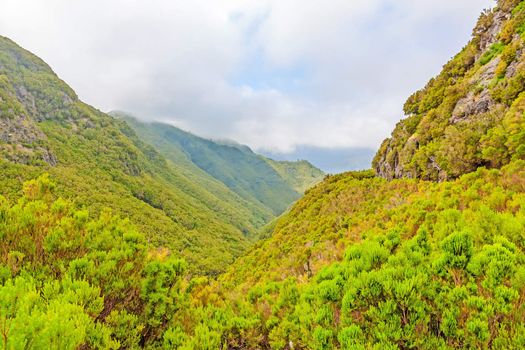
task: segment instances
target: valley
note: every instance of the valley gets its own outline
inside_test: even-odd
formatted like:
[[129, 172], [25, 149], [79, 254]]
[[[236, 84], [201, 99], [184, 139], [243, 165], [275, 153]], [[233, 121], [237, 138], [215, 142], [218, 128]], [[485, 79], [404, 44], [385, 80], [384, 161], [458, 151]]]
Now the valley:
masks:
[[327, 175], [306, 160], [276, 161], [235, 142], [203, 138], [176, 127], [123, 111], [103, 112], [81, 101], [77, 95], [45, 62], [6, 37], [0, 37], [0, 343], [2, 349], [177, 349], [186, 350], [247, 349], [521, 349], [525, 347], [525, 1], [498, 0], [495, 8], [482, 12], [467, 45], [443, 67], [442, 72], [406, 100], [403, 117], [379, 149], [369, 169]]

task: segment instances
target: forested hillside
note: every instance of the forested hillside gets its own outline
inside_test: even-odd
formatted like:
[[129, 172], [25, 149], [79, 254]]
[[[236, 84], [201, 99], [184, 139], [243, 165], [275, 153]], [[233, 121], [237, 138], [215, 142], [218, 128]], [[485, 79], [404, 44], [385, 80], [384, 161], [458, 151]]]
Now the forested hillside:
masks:
[[[266, 228], [267, 238], [254, 244], [218, 277], [211, 275], [244, 250], [248, 242], [238, 223], [258, 224], [249, 208], [254, 205], [196, 164], [187, 149], [158, 138], [158, 131], [144, 129], [142, 136], [154, 148], [143, 143], [127, 125], [85, 105], [42, 62], [4, 38], [0, 43], [2, 145], [1, 184], [6, 196], [0, 197], [0, 339], [3, 349], [239, 349], [318, 349], [525, 349], [525, 183], [523, 87], [521, 83], [525, 13], [525, 1], [499, 0], [495, 9], [482, 13], [471, 41], [426, 88], [410, 97], [405, 107], [408, 117], [400, 123], [378, 152], [373, 170], [332, 175], [313, 187], [281, 217]], [[269, 161], [269, 165], [283, 180], [296, 171], [303, 175], [285, 181], [299, 191], [301, 182], [316, 172]], [[226, 194], [237, 203], [217, 202], [212, 211], [196, 193]], [[179, 183], [193, 173], [195, 188], [185, 193]], [[189, 226], [185, 214], [192, 213], [194, 226]], [[194, 140], [200, 152], [208, 152], [198, 141]], [[177, 231], [182, 238], [166, 235]], [[202, 172], [189, 171], [196, 165]]]
[[[271, 188], [274, 177], [280, 181], [279, 193], [269, 191], [267, 196], [277, 203], [271, 210], [236, 194], [195, 167], [188, 167], [184, 157], [173, 157], [168, 161], [152, 147], [142, 141], [128, 125], [81, 102], [72, 89], [56, 76], [44, 62], [6, 38], [0, 38], [0, 140], [1, 194], [13, 201], [20, 193], [23, 181], [34, 178], [45, 172], [49, 173], [57, 185], [57, 193], [74, 199], [78, 206], [86, 206], [95, 215], [106, 207], [113, 209], [114, 213], [127, 217], [144, 233], [153, 245], [166, 247], [187, 259], [192, 271], [204, 273], [216, 273], [222, 270], [245, 250], [260, 228], [288, 207], [299, 195], [272, 170], [270, 184], [260, 189]], [[258, 179], [264, 182], [265, 173], [260, 172]], [[259, 186], [255, 179], [251, 179], [250, 186]]]
[[516, 161], [500, 170], [481, 169], [452, 182], [437, 183], [414, 180], [396, 180], [388, 182], [368, 172], [336, 175], [316, 186], [280, 220], [272, 237], [259, 245], [216, 281], [187, 275], [187, 264], [165, 249], [153, 248], [128, 221], [113, 217], [107, 210], [91, 220], [88, 211], [75, 209], [72, 203], [53, 195], [54, 185], [47, 176], [25, 184], [22, 198], [12, 205], [3, 199], [0, 204], [0, 224], [2, 235], [0, 305], [0, 330], [5, 336], [5, 348], [76, 348], [82, 344], [90, 348], [267, 349], [427, 349], [478, 348], [519, 349], [524, 347], [525, 239], [525, 161]]
[[283, 179], [283, 180], [297, 192], [303, 194], [308, 189], [312, 187], [323, 179], [324, 173], [309, 162], [305, 160], [291, 161], [277, 161], [266, 157], [265, 159]]
[[[242, 344], [241, 348], [304, 349], [520, 349], [524, 347], [524, 296], [525, 166], [521, 152], [524, 131], [523, 90], [520, 82], [525, 6], [521, 1], [499, 1], [496, 9], [482, 13], [474, 34], [474, 39], [426, 88], [409, 99], [405, 108], [416, 105], [394, 131], [392, 139], [385, 141], [374, 162], [378, 177], [372, 171], [342, 174], [330, 177], [309, 191], [292, 209], [277, 222], [271, 238], [258, 244], [236, 262], [212, 289], [245, 318], [247, 326], [240, 333], [225, 333], [231, 348]], [[486, 98], [496, 89], [507, 96], [506, 105], [482, 114], [471, 111], [454, 121], [442, 112], [462, 109], [466, 100], [461, 100], [457, 85], [462, 81], [460, 76], [450, 76], [450, 68], [460, 62], [464, 53], [473, 48], [480, 49], [469, 63], [471, 71], [454, 74], [472, 74], [471, 78], [493, 60], [506, 70], [505, 74], [477, 86], [477, 94]], [[499, 143], [492, 142], [493, 163], [470, 162], [468, 157], [488, 155], [479, 139], [494, 141], [497, 132]], [[497, 38], [517, 50], [510, 59], [492, 48], [491, 38]], [[425, 111], [424, 106], [431, 101], [436, 105]], [[438, 168], [432, 164], [433, 160], [444, 162]], [[449, 135], [455, 129], [454, 139]]]
[[[335, 175], [311, 190], [279, 222], [271, 238], [253, 249], [220, 278], [216, 288], [226, 294], [225, 299], [246, 318], [247, 327], [243, 332], [244, 348], [301, 349], [429, 349], [476, 348], [521, 349], [525, 344], [524, 331], [525, 255], [525, 162], [517, 161], [500, 170], [479, 170], [452, 182], [438, 183], [414, 180], [387, 181], [367, 172]], [[229, 340], [232, 345], [239, 341], [234, 334]]]
[[230, 143], [223, 143], [202, 138], [172, 126], [160, 123], [148, 123], [142, 122], [122, 112], [112, 112], [111, 114], [126, 121], [144, 141], [151, 145], [174, 164], [191, 168], [187, 172], [197, 174], [203, 172], [222, 183], [239, 196], [251, 204], [260, 217], [271, 218], [282, 213], [291, 203], [299, 198], [307, 188], [322, 180], [324, 173], [307, 162], [277, 162], [256, 154], [246, 146]]

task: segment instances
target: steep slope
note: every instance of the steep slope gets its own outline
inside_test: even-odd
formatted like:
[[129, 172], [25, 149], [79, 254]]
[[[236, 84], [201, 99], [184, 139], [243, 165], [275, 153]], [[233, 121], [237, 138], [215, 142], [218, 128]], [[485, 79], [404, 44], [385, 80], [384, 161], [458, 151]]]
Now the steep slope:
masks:
[[383, 143], [374, 160], [373, 166], [378, 174], [386, 178], [415, 177], [436, 180], [443, 180], [456, 177], [475, 170], [478, 166], [499, 167], [514, 159], [523, 159], [525, 155], [525, 127], [523, 115], [525, 110], [525, 51], [523, 38], [525, 31], [525, 2], [517, 0], [499, 0], [496, 8], [481, 15], [473, 33], [473, 38], [461, 52], [445, 65], [439, 76], [430, 80], [426, 87], [410, 97], [403, 108], [408, 117], [397, 125], [390, 138]]
[[[378, 156], [377, 165], [393, 161], [394, 168], [377, 168], [380, 178], [373, 171], [347, 173], [329, 177], [306, 192], [305, 196], [277, 221], [271, 238], [259, 242], [216, 280], [184, 275], [185, 263], [159, 248], [155, 249], [125, 220], [113, 217], [105, 211], [94, 217], [52, 194], [53, 185], [47, 176], [25, 183], [21, 196], [11, 203], [0, 197], [0, 333], [3, 335], [4, 348], [28, 347], [190, 349], [525, 349], [525, 160], [519, 159], [522, 144], [512, 144], [523, 130], [523, 113], [514, 114], [515, 119], [505, 119], [516, 105], [515, 102], [494, 126], [510, 132], [500, 135], [505, 142], [492, 144], [494, 154], [508, 154], [500, 163], [489, 164], [494, 169], [478, 168], [469, 174], [441, 173], [426, 165], [429, 158], [415, 158], [414, 164], [426, 166], [404, 172], [400, 158], [382, 159], [412, 116], [402, 123]], [[2, 113], [10, 114], [11, 130], [24, 130], [15, 137], [9, 132], [4, 144], [5, 185], [16, 188], [23, 171], [39, 172], [42, 165], [61, 181], [68, 180], [75, 191], [82, 181], [89, 178], [91, 187], [120, 184], [124, 201], [130, 171], [138, 179], [151, 168], [135, 167], [133, 160], [145, 158], [148, 150], [149, 161], [137, 163], [154, 169], [147, 173], [155, 181], [154, 172], [166, 166], [158, 154], [135, 139], [131, 130], [95, 111], [88, 110], [106, 122], [102, 131], [108, 128], [113, 134], [102, 134], [116, 140], [131, 140], [122, 146], [134, 145], [136, 157], [115, 157], [115, 147], [100, 138], [89, 144], [105, 156], [95, 159], [72, 132], [55, 121], [39, 121], [25, 117], [26, 108], [11, 95], [18, 90], [9, 83], [2, 98]], [[74, 141], [84, 165], [98, 169], [95, 176], [81, 176], [83, 170], [67, 163], [76, 172], [64, 177], [70, 169], [61, 164], [72, 157], [50, 128]], [[524, 2], [500, 0], [494, 13], [517, 17]], [[449, 79], [436, 102], [452, 101], [457, 79]], [[427, 144], [440, 145], [445, 139], [439, 128]], [[459, 145], [471, 136], [466, 127], [458, 134]], [[459, 153], [443, 154], [443, 161], [454, 162]], [[519, 34], [521, 25], [512, 27]], [[399, 166], [399, 173], [388, 173]], [[418, 177], [444, 180], [428, 181]], [[112, 178], [105, 179], [106, 170]], [[430, 119], [422, 114], [421, 121]]]
[[439, 349], [489, 348], [502, 349], [519, 349], [525, 346], [523, 313], [525, 281], [525, 161], [515, 161], [503, 168], [491, 170], [481, 169], [451, 182], [436, 183], [410, 179], [388, 181], [374, 176], [371, 172], [350, 173], [333, 176], [309, 191], [279, 222], [271, 239], [260, 243], [245, 256], [238, 259], [227, 274], [220, 277], [215, 293], [225, 295], [226, 302], [246, 320], [240, 338], [230, 337], [231, 344], [243, 343], [243, 349]]
[[[254, 198], [243, 198], [218, 179], [211, 175], [194, 163], [183, 147], [180, 147], [178, 142], [172, 142], [170, 138], [162, 136], [162, 132], [167, 132], [171, 137], [175, 133], [189, 138], [189, 143], [192, 139], [207, 141], [169, 125], [163, 124], [151, 124], [143, 123], [123, 112], [118, 112], [114, 111], [109, 113], [113, 117], [124, 121], [135, 131], [142, 141], [148, 144], [161, 154], [170, 164], [176, 173], [180, 174], [191, 182], [194, 186], [202, 191], [206, 191], [212, 194], [219, 200], [232, 206], [232, 213], [235, 215], [240, 212], [241, 217], [246, 217], [250, 219], [250, 225], [245, 225], [246, 229], [244, 234], [251, 237], [263, 226], [276, 217], [273, 211], [258, 201], [250, 200]], [[214, 160], [219, 165], [222, 160]], [[223, 160], [228, 163], [227, 159]]]
[[306, 160], [292, 161], [278, 161], [268, 158], [265, 159], [283, 179], [284, 181], [296, 191], [302, 194], [307, 190], [322, 180], [325, 175], [322, 171], [314, 166]]
[[276, 162], [256, 154], [246, 146], [232, 143], [218, 142], [199, 137], [172, 126], [160, 123], [144, 123], [122, 112], [112, 112], [113, 115], [124, 119], [136, 131], [138, 135], [176, 165], [181, 164], [188, 166], [192, 164], [221, 182], [255, 207], [257, 212], [264, 217], [271, 215], [279, 215], [309, 187], [322, 179], [323, 173], [308, 162]]
[[201, 185], [169, 163], [151, 147], [143, 143], [127, 125], [81, 102], [71, 88], [58, 78], [44, 62], [6, 38], [0, 37], [0, 175], [1, 194], [13, 199], [19, 191], [24, 180], [48, 171], [57, 183], [60, 194], [75, 199], [79, 206], [90, 206], [94, 215], [103, 207], [110, 207], [117, 213], [130, 218], [147, 236], [150, 241], [178, 252], [189, 261], [191, 270], [211, 273], [220, 271], [249, 246], [247, 237], [268, 220], [267, 213], [254, 214], [249, 203], [238, 197], [222, 196], [221, 189], [213, 191]]
[[225, 321], [222, 330], [232, 348], [251, 349], [520, 349], [525, 346], [523, 311], [525, 307], [525, 162], [522, 155], [525, 142], [523, 79], [523, 44], [525, 1], [500, 1], [494, 10], [482, 14], [471, 43], [445, 67], [442, 74], [409, 99], [405, 108], [409, 117], [398, 124], [392, 138], [384, 142], [374, 162], [375, 172], [350, 173], [332, 176], [308, 191], [276, 224], [271, 238], [256, 244], [245, 256], [238, 259], [211, 289], [198, 296], [205, 306], [220, 295], [224, 299], [223, 305], [245, 321], [236, 329]]

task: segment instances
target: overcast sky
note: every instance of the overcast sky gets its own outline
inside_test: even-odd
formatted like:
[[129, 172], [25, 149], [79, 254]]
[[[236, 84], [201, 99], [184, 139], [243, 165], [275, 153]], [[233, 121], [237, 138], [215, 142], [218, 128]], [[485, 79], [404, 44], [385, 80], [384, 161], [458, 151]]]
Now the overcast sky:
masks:
[[257, 150], [286, 153], [300, 146], [327, 148], [376, 148], [402, 116], [402, 104], [409, 95], [441, 70], [442, 65], [465, 45], [481, 9], [492, 6], [492, 0], [231, 0], [88, 0], [0, 0], [0, 34], [11, 38], [49, 63], [56, 73], [75, 89], [84, 101], [104, 111], [118, 109], [130, 112], [142, 118], [169, 122], [203, 136], [215, 138], [229, 138], [248, 145]]

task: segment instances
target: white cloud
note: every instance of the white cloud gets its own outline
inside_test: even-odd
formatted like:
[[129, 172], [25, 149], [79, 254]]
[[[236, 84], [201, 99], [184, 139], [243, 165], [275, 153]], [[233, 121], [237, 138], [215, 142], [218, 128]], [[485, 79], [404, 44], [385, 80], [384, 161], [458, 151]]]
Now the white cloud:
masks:
[[[85, 101], [103, 110], [120, 109], [129, 111], [144, 118], [168, 121], [202, 135], [217, 138], [231, 138], [256, 148], [290, 151], [298, 144], [326, 147], [376, 147], [401, 117], [401, 107], [405, 98], [440, 70], [441, 65], [465, 44], [479, 12], [492, 4], [492, 0], [419, 0], [380, 0], [360, 1], [338, 0], [213, 0], [172, 1], [104, 0], [79, 1], [59, 0], [3, 0], [0, 15], [0, 34], [7, 36], [43, 58], [74, 88]], [[271, 86], [278, 74], [293, 81], [288, 84]], [[250, 78], [250, 72], [263, 72]]]

